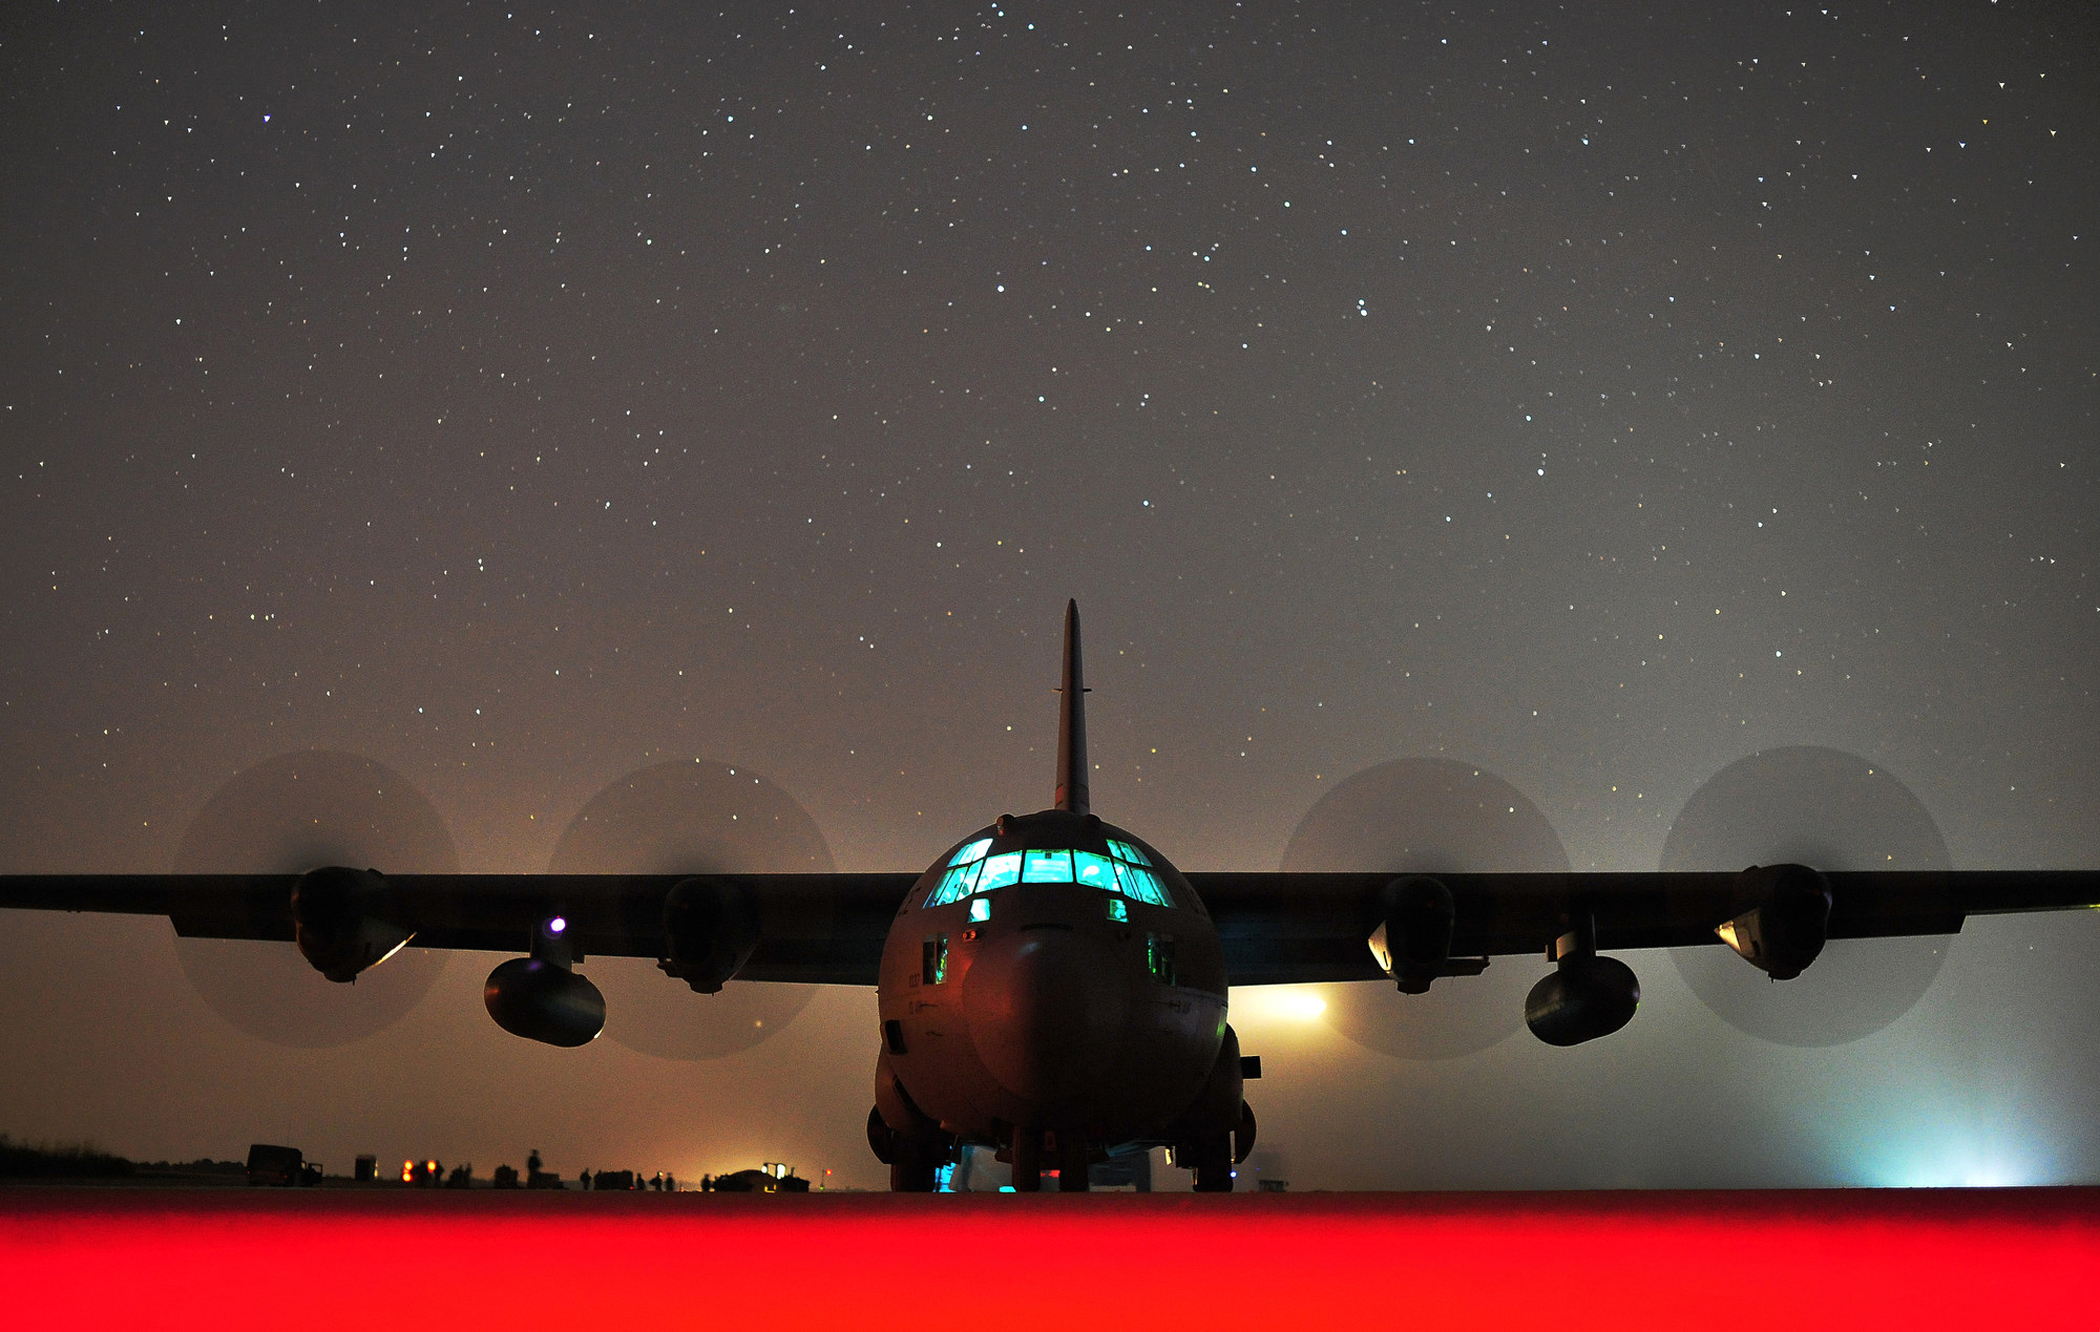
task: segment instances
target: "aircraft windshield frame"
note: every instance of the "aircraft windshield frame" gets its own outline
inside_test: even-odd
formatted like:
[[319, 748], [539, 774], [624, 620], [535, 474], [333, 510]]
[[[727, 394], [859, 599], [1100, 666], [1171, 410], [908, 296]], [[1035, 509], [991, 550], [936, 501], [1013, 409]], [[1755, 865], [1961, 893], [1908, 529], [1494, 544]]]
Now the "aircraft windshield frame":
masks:
[[1148, 905], [1171, 909], [1176, 905], [1151, 857], [1131, 843], [1118, 839], [1107, 840], [1108, 854], [1071, 848], [1047, 847], [988, 854], [994, 839], [977, 837], [958, 849], [950, 858], [941, 879], [922, 904], [922, 909], [944, 906], [1015, 884], [1075, 883]]

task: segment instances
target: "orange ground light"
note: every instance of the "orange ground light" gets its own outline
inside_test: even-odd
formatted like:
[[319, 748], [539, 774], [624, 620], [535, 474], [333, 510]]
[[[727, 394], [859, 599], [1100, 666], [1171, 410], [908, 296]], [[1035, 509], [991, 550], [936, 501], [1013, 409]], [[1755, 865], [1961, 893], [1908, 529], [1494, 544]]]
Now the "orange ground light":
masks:
[[0, 1191], [0, 1327], [446, 1328], [451, 1332], [553, 1328], [1077, 1329], [1460, 1329], [1877, 1328], [2100, 1328], [2100, 1189], [1711, 1193], [944, 1196], [627, 1195], [19, 1188]]

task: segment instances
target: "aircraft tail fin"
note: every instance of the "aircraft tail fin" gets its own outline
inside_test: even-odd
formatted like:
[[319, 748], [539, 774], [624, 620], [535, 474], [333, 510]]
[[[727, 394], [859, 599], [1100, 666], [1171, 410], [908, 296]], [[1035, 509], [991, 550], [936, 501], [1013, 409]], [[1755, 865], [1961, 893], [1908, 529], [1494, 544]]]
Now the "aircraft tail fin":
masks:
[[1080, 625], [1076, 602], [1068, 600], [1065, 623], [1054, 808], [1081, 814], [1090, 812], [1085, 732], [1084, 697], [1085, 691], [1082, 675]]

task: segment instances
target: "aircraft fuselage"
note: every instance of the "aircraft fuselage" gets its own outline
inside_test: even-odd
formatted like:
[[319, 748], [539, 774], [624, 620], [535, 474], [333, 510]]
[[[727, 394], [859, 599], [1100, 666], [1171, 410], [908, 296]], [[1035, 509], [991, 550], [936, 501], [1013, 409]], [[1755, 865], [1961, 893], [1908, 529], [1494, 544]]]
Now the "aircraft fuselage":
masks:
[[1027, 1174], [1038, 1134], [1067, 1172], [1119, 1144], [1186, 1144], [1195, 1152], [1231, 1133], [1242, 1115], [1238, 1052], [1227, 1027], [1226, 971], [1217, 931], [1188, 881], [1151, 846], [1090, 814], [1051, 810], [1028, 816], [1007, 816], [959, 843], [923, 874], [892, 924], [882, 958], [878, 995], [884, 1042], [877, 1073], [877, 1107], [883, 1121], [902, 1138], [996, 1145]]

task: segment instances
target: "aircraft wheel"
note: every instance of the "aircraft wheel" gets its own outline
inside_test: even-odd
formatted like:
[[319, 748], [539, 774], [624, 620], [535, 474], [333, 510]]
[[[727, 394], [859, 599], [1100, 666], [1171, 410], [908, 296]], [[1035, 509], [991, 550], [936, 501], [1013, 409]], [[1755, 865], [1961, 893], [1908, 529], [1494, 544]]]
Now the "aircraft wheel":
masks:
[[894, 1138], [890, 1168], [890, 1188], [892, 1192], [932, 1192], [936, 1191], [939, 1166], [945, 1162], [946, 1154], [943, 1143], [926, 1137], [900, 1134]]
[[1090, 1173], [1091, 1153], [1085, 1136], [1077, 1131], [1060, 1131], [1057, 1136], [1058, 1148], [1059, 1192], [1086, 1192], [1090, 1190]]
[[1013, 1132], [1012, 1147], [1012, 1187], [1018, 1193], [1032, 1193], [1041, 1191], [1041, 1169], [1042, 1129], [1031, 1126], [1016, 1126]]
[[897, 1135], [881, 1117], [879, 1108], [871, 1108], [866, 1125], [867, 1138], [872, 1152], [880, 1162], [886, 1165], [894, 1163]]
[[1244, 1163], [1252, 1151], [1257, 1137], [1257, 1123], [1250, 1105], [1243, 1100], [1240, 1109], [1240, 1121], [1233, 1133], [1232, 1146], [1232, 1163], [1236, 1165]]
[[916, 1153], [901, 1156], [890, 1168], [890, 1191], [895, 1192], [912, 1192], [929, 1193], [936, 1190], [936, 1168], [931, 1162], [920, 1159], [908, 1159]]
[[1194, 1192], [1233, 1192], [1233, 1142], [1231, 1134], [1215, 1134], [1201, 1139], [1193, 1156]]

